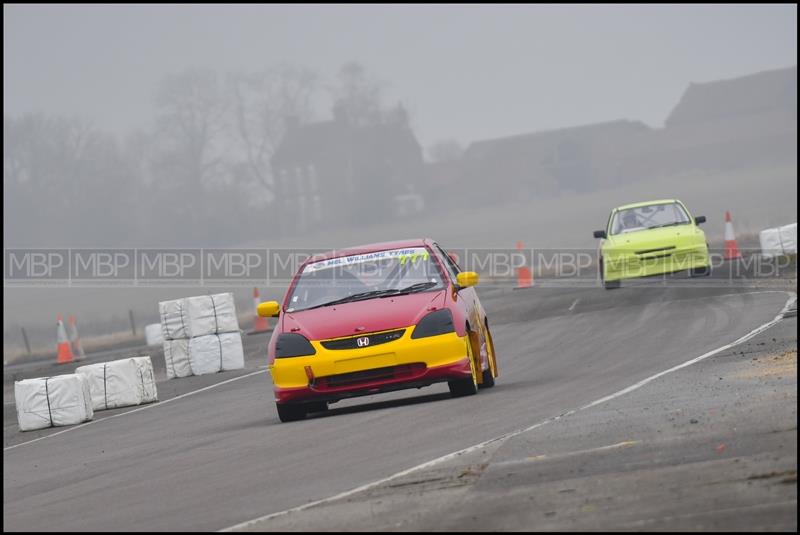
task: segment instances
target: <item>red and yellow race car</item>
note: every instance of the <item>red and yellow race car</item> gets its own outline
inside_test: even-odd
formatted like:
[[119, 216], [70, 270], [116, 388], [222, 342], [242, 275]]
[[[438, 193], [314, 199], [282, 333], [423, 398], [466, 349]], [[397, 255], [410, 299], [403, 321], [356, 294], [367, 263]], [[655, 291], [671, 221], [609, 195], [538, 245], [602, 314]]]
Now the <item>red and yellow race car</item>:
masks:
[[498, 372], [493, 343], [486, 314], [473, 287], [479, 282], [477, 273], [461, 271], [451, 256], [429, 238], [359, 246], [315, 256], [303, 263], [291, 281], [282, 304], [272, 301], [259, 304], [258, 315], [279, 318], [268, 346], [268, 362], [273, 382], [278, 415], [282, 422], [302, 419], [309, 413], [327, 410], [329, 403], [347, 398], [447, 382], [452, 396], [473, 395], [479, 388], [492, 387]]

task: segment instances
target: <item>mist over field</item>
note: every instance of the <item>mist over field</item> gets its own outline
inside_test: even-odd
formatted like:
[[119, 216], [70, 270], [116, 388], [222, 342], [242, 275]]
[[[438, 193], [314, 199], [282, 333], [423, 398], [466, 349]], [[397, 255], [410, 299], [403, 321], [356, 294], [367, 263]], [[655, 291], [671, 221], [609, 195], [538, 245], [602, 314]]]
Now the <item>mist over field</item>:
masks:
[[[797, 221], [797, 6], [728, 5], [640, 6], [509, 5], [267, 6], [178, 5], [170, 6], [4, 6], [4, 11], [4, 354], [19, 356], [24, 326], [35, 349], [55, 346], [55, 315], [77, 314], [84, 338], [128, 331], [131, 309], [141, 335], [145, 323], [158, 322], [157, 301], [219, 290], [234, 292], [242, 315], [252, 307], [251, 287], [121, 287], [15, 286], [9, 283], [9, 251], [34, 249], [213, 248], [332, 248], [415, 237], [431, 237], [446, 247], [513, 248], [518, 240], [529, 248], [594, 248], [593, 230], [604, 227], [611, 208], [634, 201], [680, 198], [695, 215], [705, 215], [708, 240], [722, 241], [725, 211], [732, 214], [737, 235], [751, 239], [764, 229]], [[284, 287], [262, 288], [262, 297], [280, 299]]]

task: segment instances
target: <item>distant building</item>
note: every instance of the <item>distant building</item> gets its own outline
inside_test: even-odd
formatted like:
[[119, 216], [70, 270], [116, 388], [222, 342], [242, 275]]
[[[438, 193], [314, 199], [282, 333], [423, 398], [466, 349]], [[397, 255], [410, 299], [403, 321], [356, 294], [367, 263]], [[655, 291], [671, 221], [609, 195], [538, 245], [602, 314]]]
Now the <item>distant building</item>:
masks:
[[782, 111], [796, 115], [797, 107], [797, 67], [767, 71], [736, 78], [705, 83], [691, 83], [676, 106], [665, 121], [666, 128], [685, 126], [700, 123], [715, 122], [737, 116], [759, 115], [776, 111]]
[[422, 191], [426, 198], [431, 199], [446, 199], [449, 192], [458, 191], [460, 196], [463, 192], [464, 184], [464, 169], [463, 160], [452, 160], [426, 163], [425, 168], [425, 184]]
[[644, 179], [690, 172], [717, 172], [766, 164], [797, 164], [797, 68], [791, 68], [762, 72], [734, 79], [690, 85], [668, 117], [663, 128], [653, 129], [638, 121], [621, 120], [478, 141], [470, 144], [460, 161], [427, 164], [428, 191], [431, 196], [441, 198], [450, 190], [459, 186], [459, 194], [483, 203], [502, 202], [554, 196], [564, 192], [580, 192], [632, 183]]
[[519, 135], [475, 142], [468, 147], [461, 161], [462, 178], [476, 198], [503, 200], [521, 199], [554, 195], [564, 191], [580, 192], [594, 190], [606, 181], [602, 167], [604, 148], [609, 145], [628, 145], [633, 139], [647, 135], [650, 130], [644, 123], [621, 120], [617, 121]]
[[631, 181], [639, 178], [690, 172], [718, 172], [761, 165], [796, 164], [797, 156], [797, 68], [767, 71], [732, 79], [689, 85], [676, 106], [665, 121], [666, 128], [655, 130], [648, 136], [626, 148], [620, 147], [614, 156], [620, 181]]
[[334, 109], [334, 119], [302, 125], [291, 122], [287, 123], [287, 132], [271, 160], [275, 182], [275, 202], [280, 219], [286, 224], [282, 230], [289, 233], [300, 232], [310, 229], [359, 223], [363, 224], [395, 217], [403, 217], [421, 209], [422, 198], [418, 194], [424, 175], [422, 150], [409, 126], [405, 110], [399, 105], [382, 123], [369, 125], [356, 125], [347, 120], [344, 113]]

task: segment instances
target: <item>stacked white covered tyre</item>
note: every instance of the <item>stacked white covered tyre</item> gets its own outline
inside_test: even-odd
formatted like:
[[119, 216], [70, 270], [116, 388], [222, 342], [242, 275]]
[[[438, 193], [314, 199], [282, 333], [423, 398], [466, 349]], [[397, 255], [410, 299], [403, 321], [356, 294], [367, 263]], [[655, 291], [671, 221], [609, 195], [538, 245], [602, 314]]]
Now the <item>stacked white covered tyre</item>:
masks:
[[57, 426], [73, 425], [92, 420], [94, 413], [89, 385], [84, 376], [77, 374], [67, 374], [58, 376], [28, 379], [15, 382], [15, 401], [20, 431], [27, 431]]
[[76, 373], [85, 377], [90, 389], [93, 410], [104, 410], [153, 402], [157, 400], [157, 391], [150, 357], [134, 357], [108, 362], [82, 366], [76, 369]]
[[159, 302], [159, 309], [163, 342], [162, 343], [165, 361], [166, 374], [168, 379], [192, 376], [189, 362], [188, 349], [187, 318], [185, 314], [185, 299], [177, 299]]
[[232, 370], [242, 369], [244, 365], [243, 349], [234, 300], [232, 293], [217, 294], [192, 297], [159, 303], [164, 337], [164, 354], [167, 376], [169, 378], [209, 374]]
[[238, 319], [236, 313], [234, 300], [232, 292], [219, 294], [199, 296], [186, 298], [184, 306], [186, 322], [186, 329], [187, 337], [192, 338], [207, 335], [239, 331]]
[[189, 357], [189, 339], [185, 338], [171, 340], [164, 340], [163, 345], [166, 373], [168, 379], [188, 377], [192, 375]]
[[175, 299], [177, 300], [164, 301], [159, 303], [159, 308], [163, 340], [170, 340], [188, 338], [188, 332], [186, 326], [187, 319], [185, 313], [185, 306], [184, 299]]
[[189, 342], [189, 349], [191, 368], [193, 375], [200, 375], [240, 369], [244, 368], [243, 350], [240, 332], [231, 332], [229, 333], [213, 334], [192, 338]]

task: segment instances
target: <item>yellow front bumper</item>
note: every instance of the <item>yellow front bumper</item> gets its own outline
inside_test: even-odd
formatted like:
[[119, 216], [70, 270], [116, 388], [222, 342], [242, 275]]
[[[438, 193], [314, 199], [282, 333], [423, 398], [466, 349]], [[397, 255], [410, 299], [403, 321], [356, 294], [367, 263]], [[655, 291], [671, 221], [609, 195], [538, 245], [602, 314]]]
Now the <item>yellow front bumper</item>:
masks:
[[416, 339], [412, 339], [413, 326], [407, 328], [402, 337], [396, 340], [371, 347], [353, 349], [333, 350], [324, 348], [320, 341], [310, 341], [317, 354], [300, 357], [277, 358], [270, 367], [273, 383], [277, 389], [308, 388], [312, 377], [316, 379], [374, 369], [420, 363], [424, 364], [426, 368], [436, 368], [451, 365], [466, 359], [466, 336], [460, 337], [455, 333], [451, 333]]
[[645, 255], [639, 255], [632, 252], [608, 256], [603, 259], [604, 281], [612, 281], [670, 273], [709, 266], [710, 262], [707, 246], [701, 246], [672, 250], [668, 252]]

